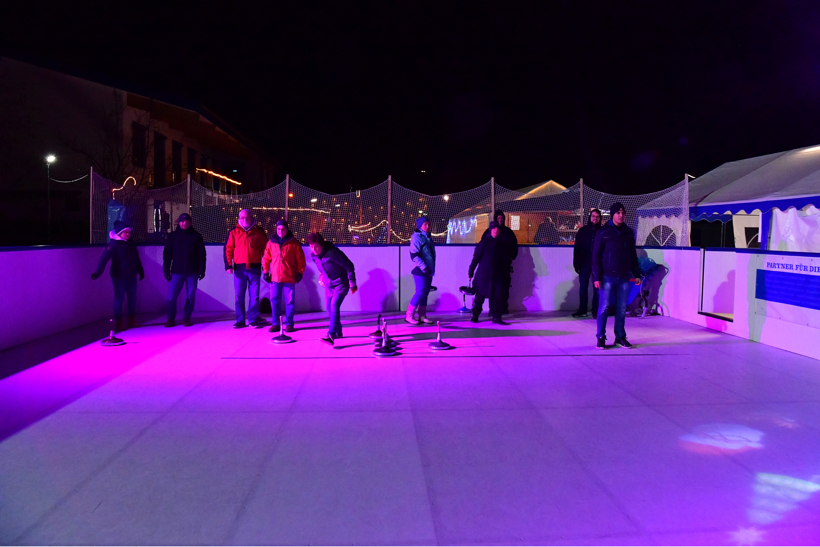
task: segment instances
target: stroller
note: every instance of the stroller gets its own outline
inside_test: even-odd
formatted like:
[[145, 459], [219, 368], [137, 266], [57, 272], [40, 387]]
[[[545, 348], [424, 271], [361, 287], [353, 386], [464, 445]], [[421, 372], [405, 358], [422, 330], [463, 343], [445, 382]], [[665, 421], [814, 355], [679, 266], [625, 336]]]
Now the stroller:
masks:
[[641, 280], [640, 284], [631, 286], [630, 293], [627, 299], [627, 306], [630, 306], [633, 302], [637, 301], [637, 306], [633, 308], [630, 314], [632, 317], [644, 318], [648, 315], [658, 315], [657, 311], [653, 309], [649, 301], [649, 296], [650, 290], [648, 281], [659, 271], [660, 267], [655, 261], [647, 257], [639, 257], [638, 260], [641, 274], [640, 278]]

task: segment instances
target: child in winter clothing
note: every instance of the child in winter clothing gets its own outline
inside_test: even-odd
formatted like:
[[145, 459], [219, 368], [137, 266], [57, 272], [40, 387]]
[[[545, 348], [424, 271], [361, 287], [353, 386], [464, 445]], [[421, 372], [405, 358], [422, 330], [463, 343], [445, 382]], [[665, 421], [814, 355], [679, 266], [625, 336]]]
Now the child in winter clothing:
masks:
[[273, 323], [268, 332], [277, 332], [280, 328], [279, 322], [284, 310], [285, 330], [291, 332], [295, 330], [294, 321], [294, 301], [295, 285], [302, 279], [306, 266], [305, 255], [301, 245], [289, 229], [287, 221], [283, 219], [277, 222], [276, 231], [266, 245], [262, 260], [263, 280], [270, 284], [270, 298], [273, 315]]
[[111, 260], [110, 274], [112, 279], [114, 290], [114, 314], [116, 330], [123, 330], [122, 311], [123, 298], [127, 295], [128, 300], [127, 325], [132, 329], [135, 325], [137, 274], [140, 280], [144, 280], [144, 270], [140, 260], [136, 245], [130, 240], [131, 234], [131, 227], [125, 221], [116, 221], [113, 229], [109, 234], [110, 241], [102, 254], [95, 272], [91, 274], [91, 279], [96, 280], [104, 272], [107, 261]]

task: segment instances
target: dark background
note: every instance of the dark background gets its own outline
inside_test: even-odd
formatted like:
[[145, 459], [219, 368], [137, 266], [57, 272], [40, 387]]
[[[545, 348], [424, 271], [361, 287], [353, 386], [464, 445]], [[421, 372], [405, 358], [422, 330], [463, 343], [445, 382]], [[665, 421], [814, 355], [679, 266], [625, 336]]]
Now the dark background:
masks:
[[820, 143], [820, 2], [558, 2], [522, 3], [480, 1], [465, 3], [373, 2], [199, 3], [33, 3], [4, 8], [0, 55], [63, 67], [189, 98], [206, 105], [267, 152], [279, 164], [278, 177], [288, 174], [302, 184], [331, 193], [372, 186], [392, 175], [399, 184], [434, 195], [480, 186], [493, 175], [500, 185], [515, 189], [551, 179], [570, 187], [580, 178], [596, 189], [621, 194], [649, 192], [673, 185], [687, 173], [698, 176], [724, 162]]

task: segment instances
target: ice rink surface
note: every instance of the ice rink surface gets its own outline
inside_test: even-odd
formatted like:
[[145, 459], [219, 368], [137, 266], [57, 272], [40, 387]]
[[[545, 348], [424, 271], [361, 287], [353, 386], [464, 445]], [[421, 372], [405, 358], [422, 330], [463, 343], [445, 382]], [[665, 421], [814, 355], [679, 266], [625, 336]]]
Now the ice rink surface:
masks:
[[[0, 544], [238, 544], [242, 545], [287, 544], [433, 544], [690, 545], [817, 544], [820, 539], [820, 362], [666, 317], [627, 320], [627, 333], [636, 348], [595, 350], [595, 322], [555, 313], [510, 315], [511, 326], [470, 323], [465, 316], [442, 315], [444, 340], [456, 347], [436, 354], [427, 348], [436, 328], [408, 326], [396, 315], [390, 318], [389, 334], [401, 342], [399, 356], [376, 359], [368, 334], [375, 329], [375, 314], [344, 316], [344, 337], [333, 349], [317, 341], [326, 330], [322, 314], [297, 315], [296, 343], [273, 346], [267, 329], [234, 329], [226, 317], [196, 316], [195, 327], [162, 328], [162, 319], [140, 318], [144, 326], [123, 332], [124, 346], [109, 348], [91, 343], [0, 380]], [[0, 359], [17, 359], [26, 352], [19, 349], [0, 352]]]

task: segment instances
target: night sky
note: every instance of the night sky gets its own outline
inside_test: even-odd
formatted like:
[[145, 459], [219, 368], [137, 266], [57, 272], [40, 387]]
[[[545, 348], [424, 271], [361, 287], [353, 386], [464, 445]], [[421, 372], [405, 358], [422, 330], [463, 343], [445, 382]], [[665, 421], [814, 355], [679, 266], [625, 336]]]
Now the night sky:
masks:
[[727, 161], [820, 143], [820, 2], [523, 2], [465, 2], [374, 2], [258, 3], [256, 9], [231, 3], [103, 3], [81, 12], [69, 2], [28, 4], [5, 12], [0, 54], [92, 74], [192, 99], [210, 108], [270, 155], [279, 165], [277, 178], [288, 173], [301, 184], [334, 193], [372, 186], [391, 176], [400, 184], [429, 194], [453, 192], [481, 185], [493, 175], [501, 186], [518, 188], [553, 179], [569, 187], [582, 177], [593, 188], [614, 193], [640, 193], [672, 186], [687, 172], [697, 176]]

